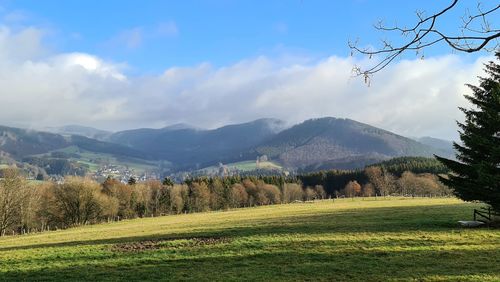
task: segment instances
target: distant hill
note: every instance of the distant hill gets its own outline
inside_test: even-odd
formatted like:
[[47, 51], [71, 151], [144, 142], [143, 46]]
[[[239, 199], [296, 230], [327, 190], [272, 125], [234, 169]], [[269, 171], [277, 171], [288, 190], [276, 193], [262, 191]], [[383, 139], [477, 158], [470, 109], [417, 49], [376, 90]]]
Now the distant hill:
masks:
[[169, 127], [161, 129], [141, 129], [118, 132], [110, 136], [110, 141], [146, 152], [150, 155], [170, 161], [179, 169], [196, 169], [219, 163], [229, 163], [255, 159], [257, 156], [266, 155], [275, 161], [288, 168], [310, 171], [333, 168], [344, 169], [360, 168], [370, 164], [400, 156], [424, 156], [429, 157], [436, 153], [449, 156], [449, 152], [423, 144], [411, 139], [392, 133], [388, 131], [352, 120], [327, 117], [318, 119], [311, 119], [287, 129], [283, 121], [272, 119], [262, 119], [247, 123], [231, 125], [211, 130], [194, 129], [184, 125]]
[[46, 131], [63, 135], [67, 136], [72, 135], [78, 135], [83, 136], [89, 138], [100, 140], [106, 140], [112, 133], [112, 132], [84, 126], [78, 125], [65, 125], [67, 126], [55, 127], [49, 127], [45, 128]]
[[272, 137], [278, 132], [285, 127], [285, 122], [275, 119], [261, 119], [241, 124], [229, 125], [219, 128], [211, 130], [205, 130], [182, 127], [169, 127], [161, 129], [140, 129], [118, 132], [110, 136], [109, 141], [131, 147], [145, 152], [158, 158], [165, 159], [181, 167], [201, 167], [219, 162], [225, 163], [253, 159], [255, 154], [252, 149], [263, 142]]
[[427, 137], [424, 137], [418, 138], [415, 140], [421, 143], [435, 148], [443, 151], [450, 155], [454, 154], [453, 142], [449, 140], [440, 139], [426, 136]]
[[[183, 124], [178, 124], [159, 129], [137, 129], [113, 133], [80, 126], [70, 126], [60, 129], [61, 134], [6, 127], [0, 127], [0, 146], [1, 160], [7, 163], [38, 158], [64, 158], [65, 148], [78, 148], [87, 152], [87, 160], [99, 158], [98, 154], [106, 154], [129, 163], [163, 163], [168, 164], [166, 168], [173, 171], [191, 171], [215, 165], [250, 161], [255, 162], [256, 158], [265, 156], [285, 170], [312, 171], [331, 169], [345, 169], [362, 168], [368, 165], [396, 157], [409, 156], [431, 157], [435, 154], [448, 157], [452, 156], [452, 152], [446, 149], [447, 143], [427, 138], [421, 141], [432, 145], [432, 146], [365, 124], [353, 120], [328, 117], [317, 119], [312, 119], [288, 128], [283, 121], [275, 119], [261, 119], [246, 123], [229, 125], [214, 129], [199, 129]], [[68, 154], [68, 158], [82, 162], [76, 155]], [[55, 150], [64, 152], [53, 154]]]
[[68, 146], [70, 142], [64, 137], [58, 134], [16, 128], [0, 126], [0, 150], [7, 154], [14, 159], [19, 159], [28, 155], [39, 154]]
[[65, 136], [58, 134], [10, 127], [0, 126], [0, 151], [14, 159], [19, 160], [27, 156], [47, 153], [56, 150], [72, 146], [76, 146], [91, 152], [110, 154], [120, 156], [140, 158], [146, 159], [152, 157], [144, 153], [129, 147], [85, 137], [77, 135]]
[[272, 159], [277, 160], [286, 167], [317, 167], [322, 169], [331, 168], [345, 168], [362, 167], [368, 164], [398, 156], [431, 156], [435, 153], [442, 153], [440, 150], [388, 131], [352, 120], [327, 117], [318, 119], [311, 119], [283, 131], [257, 147], [256, 151], [260, 154], [266, 154]]

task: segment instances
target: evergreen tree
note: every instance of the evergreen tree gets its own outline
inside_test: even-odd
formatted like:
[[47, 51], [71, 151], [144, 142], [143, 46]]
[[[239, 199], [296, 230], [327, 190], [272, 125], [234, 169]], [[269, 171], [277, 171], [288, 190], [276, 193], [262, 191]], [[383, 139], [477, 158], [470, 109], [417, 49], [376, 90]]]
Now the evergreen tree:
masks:
[[131, 176], [128, 181], [128, 185], [135, 185], [137, 182], [137, 180], [132, 176]]
[[162, 183], [163, 185], [168, 186], [173, 186], [174, 184], [174, 183], [169, 177], [165, 177]]
[[[495, 210], [500, 212], [500, 65], [494, 62], [490, 62], [484, 66], [488, 77], [480, 79], [479, 86], [468, 85], [474, 93], [465, 96], [475, 107], [471, 109], [459, 108], [465, 113], [465, 123], [457, 123], [461, 129], [460, 138], [463, 144], [454, 143], [454, 147], [457, 152], [457, 161], [435, 157], [452, 171], [447, 178], [442, 178], [443, 183], [454, 189], [456, 195], [466, 201], [478, 200], [488, 204]], [[500, 51], [495, 55], [500, 61]]]

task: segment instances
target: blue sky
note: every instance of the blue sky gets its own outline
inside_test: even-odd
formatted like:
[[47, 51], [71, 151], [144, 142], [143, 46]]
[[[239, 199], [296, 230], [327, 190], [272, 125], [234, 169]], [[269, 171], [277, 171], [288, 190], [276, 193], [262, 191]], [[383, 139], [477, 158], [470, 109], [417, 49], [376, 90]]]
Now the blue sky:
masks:
[[[82, 52], [91, 53], [115, 62], [126, 62], [135, 71], [142, 73], [162, 71], [171, 66], [191, 66], [205, 61], [217, 66], [231, 64], [242, 59], [260, 56], [285, 56], [321, 58], [333, 55], [344, 56], [350, 54], [346, 41], [358, 38], [365, 44], [375, 44], [386, 35], [375, 32], [371, 25], [382, 19], [388, 23], [409, 24], [415, 21], [415, 10], [438, 11], [448, 1], [406, 1], [402, 2], [391, 0], [321, 1], [292, 0], [286, 1], [202, 1], [152, 1], [58, 1], [54, 0], [34, 1], [20, 1], [3, 2], [4, 15], [10, 15], [19, 24], [31, 24], [45, 26], [51, 33], [47, 39], [57, 52]], [[456, 13], [440, 24], [443, 29], [452, 28], [460, 23]], [[427, 51], [431, 55], [450, 53], [450, 49], [437, 47]]]
[[[425, 50], [425, 61], [411, 52], [407, 54], [373, 77], [370, 88], [359, 78], [353, 77], [352, 69], [355, 65], [368, 66], [372, 63], [361, 56], [350, 57], [347, 42], [359, 38], [360, 46], [378, 45], [380, 38], [397, 42], [402, 37], [375, 32], [373, 25], [379, 20], [403, 26], [415, 23], [415, 10], [424, 9], [429, 13], [440, 10], [452, 1], [405, 1], [383, 0], [323, 1], [292, 0], [286, 1], [153, 1], [114, 1], [0, 0], [0, 99], [2, 124], [36, 129], [67, 124], [80, 124], [110, 130], [117, 130], [141, 127], [161, 127], [181, 122], [209, 128], [267, 117], [280, 118], [292, 124], [311, 118], [327, 116], [350, 118], [408, 136], [432, 136], [453, 139], [457, 137], [456, 120], [464, 119], [457, 106], [467, 107], [465, 83], [476, 83], [484, 62], [491, 59], [491, 53], [482, 52], [471, 54], [455, 53], [443, 44]], [[438, 22], [437, 27], [444, 31], [455, 31], [466, 8], [475, 9], [476, 1], [461, 1], [458, 7]], [[491, 25], [499, 26], [500, 17], [493, 15]]]

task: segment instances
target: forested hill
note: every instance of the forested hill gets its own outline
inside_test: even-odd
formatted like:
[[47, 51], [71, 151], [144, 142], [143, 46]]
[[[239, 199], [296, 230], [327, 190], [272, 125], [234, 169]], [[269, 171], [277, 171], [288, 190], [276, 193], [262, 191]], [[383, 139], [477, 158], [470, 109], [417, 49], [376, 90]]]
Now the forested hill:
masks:
[[52, 151], [61, 149], [72, 146], [75, 146], [91, 152], [146, 159], [151, 158], [151, 156], [132, 148], [112, 143], [100, 141], [82, 136], [77, 135], [67, 136], [63, 136], [59, 134], [9, 127], [0, 126], [0, 151], [11, 159], [18, 160], [28, 156], [48, 153]]
[[[220, 163], [224, 164], [243, 161], [253, 161], [265, 155], [268, 159], [284, 169], [303, 172], [333, 169], [347, 169], [362, 168], [368, 165], [401, 156], [415, 156], [430, 157], [434, 154], [450, 158], [450, 152], [429, 146], [391, 132], [352, 120], [328, 117], [317, 119], [312, 119], [287, 128], [285, 122], [275, 119], [261, 119], [247, 123], [230, 125], [210, 130], [197, 129], [183, 124], [157, 129], [138, 129], [111, 133], [78, 126], [64, 127], [69, 130], [81, 131], [82, 135], [64, 135], [9, 127], [0, 127], [0, 155], [17, 160], [43, 154], [73, 146], [92, 153], [113, 155], [122, 158], [132, 158], [136, 161], [166, 161], [172, 165], [168, 168], [173, 171], [190, 171]], [[98, 140], [83, 136], [97, 134], [103, 140]]]
[[228, 162], [251, 159], [254, 159], [253, 148], [272, 137], [284, 127], [284, 122], [276, 119], [260, 119], [258, 120], [241, 124], [229, 125], [219, 128], [211, 130], [207, 130], [195, 129], [187, 127], [169, 127], [161, 129], [141, 129], [118, 132], [112, 135], [109, 140], [113, 142], [131, 147], [146, 152], [159, 158], [167, 160], [179, 166], [193, 167], [213, 164], [219, 162]]
[[267, 155], [273, 159], [277, 159], [286, 166], [295, 167], [320, 166], [326, 164], [325, 170], [329, 166], [334, 167], [338, 165], [349, 164], [355, 167], [357, 163], [362, 165], [356, 167], [361, 167], [367, 164], [399, 156], [424, 156], [429, 157], [436, 153], [449, 155], [441, 150], [379, 128], [348, 119], [328, 118], [311, 119], [283, 131], [279, 133], [271, 139], [257, 147], [257, 153]]
[[448, 173], [449, 169], [436, 159], [435, 158], [417, 157], [397, 157], [389, 160], [374, 164], [371, 166], [379, 166], [396, 175], [401, 175], [403, 172], [408, 171], [415, 173], [422, 173], [443, 174]]

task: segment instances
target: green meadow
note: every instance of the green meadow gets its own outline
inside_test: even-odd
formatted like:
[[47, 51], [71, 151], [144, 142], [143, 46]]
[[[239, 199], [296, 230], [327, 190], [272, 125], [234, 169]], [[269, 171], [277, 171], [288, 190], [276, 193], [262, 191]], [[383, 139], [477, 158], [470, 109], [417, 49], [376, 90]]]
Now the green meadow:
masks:
[[467, 229], [458, 226], [457, 221], [471, 218], [473, 208], [481, 206], [447, 198], [372, 198], [331, 200], [237, 209], [226, 211], [144, 218], [27, 235], [0, 237], [0, 281], [45, 280], [73, 281], [78, 280], [108, 281], [181, 280], [212, 281], [217, 280], [249, 280], [368, 281], [407, 280], [430, 281], [454, 280], [459, 281], [500, 281], [500, 230], [487, 228]]

